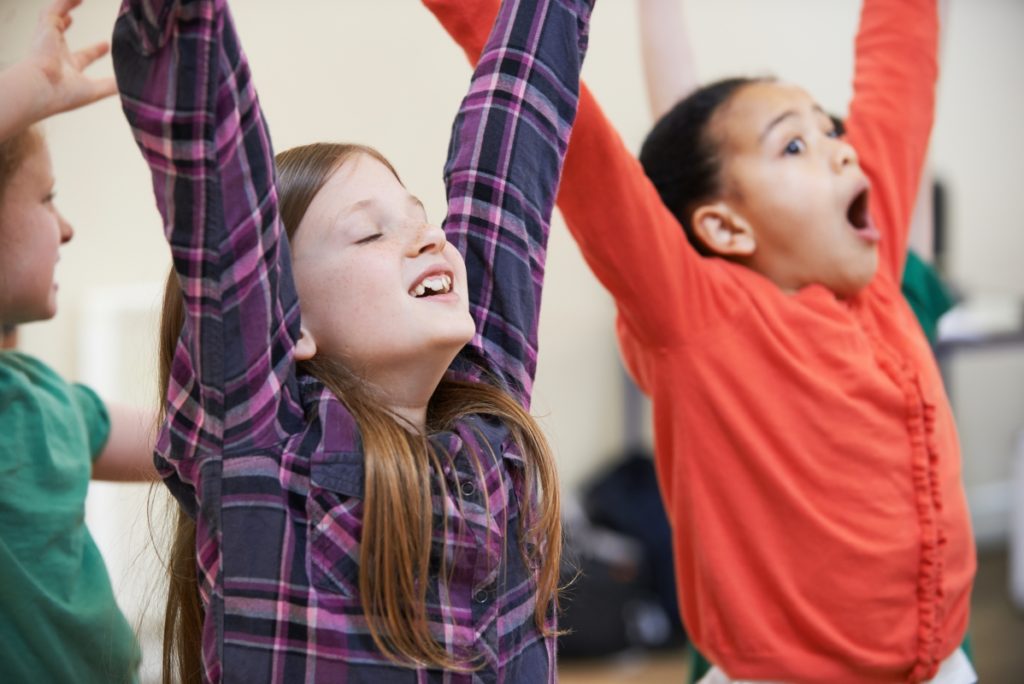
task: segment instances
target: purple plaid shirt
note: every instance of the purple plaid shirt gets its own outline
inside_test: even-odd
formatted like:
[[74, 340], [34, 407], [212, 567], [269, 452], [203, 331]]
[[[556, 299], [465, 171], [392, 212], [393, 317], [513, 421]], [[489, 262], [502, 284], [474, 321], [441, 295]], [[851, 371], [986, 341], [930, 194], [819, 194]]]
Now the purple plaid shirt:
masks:
[[[232, 682], [554, 682], [555, 644], [534, 625], [535, 576], [519, 554], [518, 526], [521, 461], [503, 424], [485, 416], [473, 416], [429, 440], [443, 455], [441, 472], [434, 472], [434, 550], [454, 560], [450, 582], [431, 577], [427, 612], [433, 634], [453, 655], [478, 654], [483, 666], [471, 674], [399, 667], [384, 658], [368, 634], [358, 590], [359, 548], [362, 527], [363, 457], [355, 421], [343, 405], [314, 378], [297, 373], [293, 351], [299, 334], [300, 314], [274, 180], [272, 147], [248, 66], [224, 0], [125, 0], [115, 30], [112, 51], [124, 110], [147, 163], [185, 300], [186, 319], [171, 371], [168, 415], [158, 443], [157, 465], [181, 505], [196, 519], [199, 588], [205, 609], [202, 650], [205, 680]], [[460, 377], [498, 382], [527, 407], [536, 365], [538, 314], [547, 236], [558, 179], [577, 103], [578, 81], [592, 0], [509, 0], [504, 7], [457, 116], [446, 174], [450, 210], [444, 230], [466, 258], [476, 335], [450, 369]]]

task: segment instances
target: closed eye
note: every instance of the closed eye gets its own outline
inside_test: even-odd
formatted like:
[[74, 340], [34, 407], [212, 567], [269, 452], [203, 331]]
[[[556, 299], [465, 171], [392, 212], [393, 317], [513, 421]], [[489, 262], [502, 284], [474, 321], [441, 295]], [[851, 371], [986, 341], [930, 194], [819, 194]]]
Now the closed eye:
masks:
[[360, 245], [368, 244], [373, 242], [382, 237], [383, 233], [374, 233], [358, 240], [357, 240], [355, 244]]

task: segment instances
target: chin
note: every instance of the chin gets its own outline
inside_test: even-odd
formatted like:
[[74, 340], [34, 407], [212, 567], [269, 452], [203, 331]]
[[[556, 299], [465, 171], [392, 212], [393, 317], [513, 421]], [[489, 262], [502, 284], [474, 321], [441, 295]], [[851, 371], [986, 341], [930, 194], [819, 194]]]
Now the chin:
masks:
[[455, 349], [455, 355], [467, 344], [472, 340], [475, 333], [475, 329], [467, 334], [463, 333], [453, 336], [446, 341], [451, 347]]
[[876, 270], [872, 268], [869, 272], [854, 274], [850, 274], [840, 282], [831, 283], [828, 287], [835, 295], [841, 299], [846, 299], [854, 297], [865, 289], [872, 281]]
[[466, 312], [465, 320], [460, 324], [458, 332], [453, 336], [460, 342], [460, 348], [472, 340], [476, 333], [476, 327], [475, 322], [468, 312]]
[[475, 333], [475, 326], [459, 326], [448, 329], [433, 336], [431, 345], [440, 349], [453, 349], [453, 355], [458, 353], [464, 346], [472, 340]]
[[26, 324], [34, 322], [44, 322], [52, 319], [57, 315], [58, 307], [56, 301], [49, 301], [46, 305], [30, 311], [18, 321], [15, 322], [18, 324]]
[[838, 297], [842, 299], [854, 297], [868, 286], [875, 277], [878, 266], [878, 255], [875, 249], [867, 253], [863, 252], [836, 262], [834, 269], [834, 277], [828, 278], [827, 282], [823, 284]]

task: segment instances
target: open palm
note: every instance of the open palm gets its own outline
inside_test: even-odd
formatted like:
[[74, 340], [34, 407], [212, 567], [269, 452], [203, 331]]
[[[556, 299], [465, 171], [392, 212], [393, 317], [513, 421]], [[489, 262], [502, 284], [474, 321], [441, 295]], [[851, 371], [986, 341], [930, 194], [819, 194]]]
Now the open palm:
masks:
[[70, 11], [79, 4], [82, 0], [55, 0], [41, 14], [29, 57], [40, 69], [51, 89], [45, 113], [49, 115], [78, 107], [110, 95], [117, 91], [113, 77], [95, 79], [85, 74], [85, 69], [108, 52], [109, 46], [105, 43], [97, 43], [74, 52], [70, 50], [65, 39], [65, 33], [72, 22]]

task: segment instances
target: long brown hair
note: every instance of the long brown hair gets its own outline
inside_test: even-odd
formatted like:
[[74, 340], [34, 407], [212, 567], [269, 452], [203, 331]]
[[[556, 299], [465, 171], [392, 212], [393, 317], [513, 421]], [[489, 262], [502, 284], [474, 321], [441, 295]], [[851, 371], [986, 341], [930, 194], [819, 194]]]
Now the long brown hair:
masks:
[[[424, 434], [414, 434], [368, 390], [359, 377], [337, 361], [318, 356], [299, 364], [299, 371], [316, 377], [345, 404], [358, 423], [363, 446], [365, 475], [363, 532], [360, 547], [359, 589], [370, 634], [380, 650], [395, 663], [458, 670], [473, 669], [472, 654], [451, 654], [430, 635], [426, 611], [427, 583], [419, 580], [429, 575], [432, 526], [431, 475], [440, 472], [440, 463]], [[536, 625], [546, 635], [552, 634], [546, 623], [549, 611], [556, 610], [561, 544], [559, 489], [553, 456], [539, 425], [517, 401], [493, 385], [443, 379], [428, 404], [427, 430], [447, 430], [461, 417], [474, 414], [491, 415], [505, 422], [525, 460], [522, 514], [520, 518], [521, 555], [537, 577]], [[169, 565], [170, 583], [164, 633], [163, 682], [169, 684], [173, 667], [184, 682], [200, 681], [202, 613], [198, 591], [195, 562], [195, 523], [179, 509]], [[399, 178], [390, 163], [375, 149], [360, 145], [319, 143], [286, 150], [276, 157], [281, 215], [287, 235], [291, 239], [315, 195], [338, 168], [358, 155], [367, 155], [385, 164]], [[183, 321], [183, 305], [177, 277], [171, 272], [165, 290], [160, 342], [161, 402], [165, 401], [171, 364]]]

